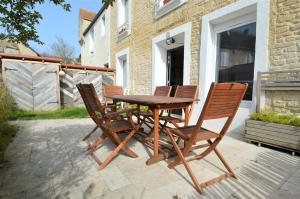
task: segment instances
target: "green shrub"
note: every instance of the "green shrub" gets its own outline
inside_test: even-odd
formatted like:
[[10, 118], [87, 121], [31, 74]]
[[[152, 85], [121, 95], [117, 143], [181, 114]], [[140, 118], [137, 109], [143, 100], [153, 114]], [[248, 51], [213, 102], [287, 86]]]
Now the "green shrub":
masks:
[[6, 122], [4, 122], [0, 124], [0, 153], [3, 152], [8, 145], [12, 139], [16, 134], [18, 130], [18, 127], [14, 125], [9, 124]]
[[250, 119], [255, 120], [267, 122], [277, 123], [286, 125], [299, 126], [300, 126], [300, 118], [298, 115], [294, 114], [283, 114], [268, 110], [262, 110], [262, 111], [258, 113], [254, 113], [250, 115]]
[[13, 104], [13, 100], [7, 89], [4, 84], [0, 82], [0, 124], [5, 122], [8, 119], [12, 112]]
[[16, 134], [18, 130], [16, 126], [12, 125], [7, 122], [8, 119], [11, 115], [13, 107], [13, 98], [12, 98], [4, 84], [0, 82], [0, 161], [1, 163], [4, 159], [4, 152], [6, 148]]

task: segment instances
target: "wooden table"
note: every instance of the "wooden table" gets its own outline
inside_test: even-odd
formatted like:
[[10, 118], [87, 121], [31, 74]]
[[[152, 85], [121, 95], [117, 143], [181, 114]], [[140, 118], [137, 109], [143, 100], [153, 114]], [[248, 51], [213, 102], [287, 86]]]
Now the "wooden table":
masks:
[[112, 99], [113, 99], [114, 103], [120, 102], [120, 101], [132, 104], [135, 104], [147, 106], [153, 111], [154, 125], [154, 136], [153, 145], [154, 155], [147, 161], [147, 165], [149, 165], [157, 162], [161, 160], [167, 158], [163, 155], [159, 153], [159, 112], [162, 110], [166, 110], [182, 108], [184, 109], [185, 117], [184, 122], [185, 120], [185, 125], [187, 125], [191, 113], [189, 113], [189, 106], [193, 103], [193, 99], [188, 98], [166, 97], [161, 96], [139, 95], [112, 95], [108, 97]]

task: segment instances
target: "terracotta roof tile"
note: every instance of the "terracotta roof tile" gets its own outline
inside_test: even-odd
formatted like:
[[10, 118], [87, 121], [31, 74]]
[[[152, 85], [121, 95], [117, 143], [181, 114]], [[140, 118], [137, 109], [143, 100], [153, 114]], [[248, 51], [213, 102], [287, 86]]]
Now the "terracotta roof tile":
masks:
[[84, 19], [85, 20], [92, 21], [96, 15], [96, 13], [95, 12], [91, 12], [83, 9], [80, 9], [80, 18]]

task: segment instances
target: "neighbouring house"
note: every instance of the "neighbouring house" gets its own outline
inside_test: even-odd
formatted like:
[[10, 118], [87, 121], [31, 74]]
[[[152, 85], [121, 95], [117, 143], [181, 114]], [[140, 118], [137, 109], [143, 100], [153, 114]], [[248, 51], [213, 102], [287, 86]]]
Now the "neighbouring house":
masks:
[[97, 14], [92, 12], [87, 11], [82, 9], [80, 10], [79, 31], [79, 40], [81, 47], [81, 65], [90, 65], [102, 67], [109, 67], [110, 39], [110, 16], [109, 18], [110, 12], [110, 8], [106, 9], [102, 8]]
[[39, 55], [35, 50], [28, 46], [28, 47], [20, 43], [16, 43], [10, 42], [8, 38], [2, 38], [4, 39], [0, 39], [0, 53], [4, 53], [19, 54], [35, 56], [39, 56]]
[[[249, 113], [255, 111], [256, 103], [256, 80], [258, 71], [264, 71], [300, 68], [300, 0], [287, 1], [281, 0], [224, 0], [220, 1], [210, 0], [158, 0], [154, 1], [144, 0], [116, 0], [113, 6], [109, 6], [107, 10], [101, 9], [94, 20], [82, 35], [89, 38], [94, 35], [93, 43], [89, 48], [83, 45], [82, 50], [94, 48], [93, 55], [88, 53], [82, 54], [83, 60], [87, 60], [94, 55], [100, 64], [104, 56], [108, 57], [109, 67], [116, 68], [116, 84], [124, 86], [133, 94], [151, 94], [156, 85], [199, 84], [199, 102], [196, 107], [192, 118], [192, 122], [196, 121], [206, 98], [211, 82], [240, 82], [249, 84], [249, 88], [236, 117], [235, 127], [242, 126]], [[262, 107], [270, 107], [278, 111], [300, 113], [300, 92], [279, 92], [273, 91], [261, 96]], [[101, 16], [105, 15], [107, 31], [106, 42], [97, 40], [101, 31]], [[96, 51], [97, 48], [102, 50]]]

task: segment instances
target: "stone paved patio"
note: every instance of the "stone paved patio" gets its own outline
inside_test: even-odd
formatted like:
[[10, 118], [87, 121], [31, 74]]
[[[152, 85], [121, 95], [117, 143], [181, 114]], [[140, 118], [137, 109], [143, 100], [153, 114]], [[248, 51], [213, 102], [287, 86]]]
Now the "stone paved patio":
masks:
[[[219, 147], [227, 160], [232, 166], [239, 179], [230, 178], [206, 189], [204, 195], [199, 195], [192, 186], [190, 179], [181, 164], [174, 170], [167, 169], [167, 162], [163, 161], [149, 167], [145, 163], [151, 152], [133, 139], [128, 145], [140, 156], [134, 160], [124, 155], [119, 155], [105, 170], [98, 172], [96, 163], [83, 153], [86, 144], [80, 141], [84, 134], [94, 126], [90, 119], [76, 119], [74, 120], [54, 120], [17, 122], [21, 129], [14, 141], [9, 147], [6, 153], [7, 163], [0, 166], [0, 198], [79, 198], [153, 199], [158, 198], [170, 199], [177, 194], [179, 198], [197, 198], [300, 198], [300, 158], [286, 153], [246, 143], [232, 136], [226, 136]], [[195, 168], [200, 179], [205, 180], [222, 173], [222, 167], [214, 155], [210, 155], [203, 161], [193, 161], [191, 165]], [[103, 157], [112, 148], [108, 142], [97, 154]]]

